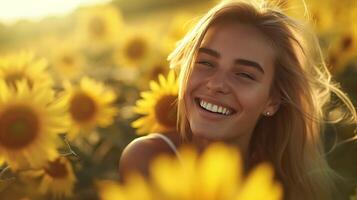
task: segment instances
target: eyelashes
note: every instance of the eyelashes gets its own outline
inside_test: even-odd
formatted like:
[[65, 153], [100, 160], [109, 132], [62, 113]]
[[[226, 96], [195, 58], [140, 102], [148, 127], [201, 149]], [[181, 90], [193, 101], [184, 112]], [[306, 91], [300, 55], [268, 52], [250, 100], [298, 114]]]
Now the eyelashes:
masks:
[[[249, 79], [250, 80], [254, 81], [256, 80], [254, 76], [249, 73], [245, 72], [237, 72], [233, 74], [235, 75], [235, 76], [239, 78]], [[212, 62], [204, 60], [199, 60], [201, 61], [197, 61], [196, 64], [200, 65], [198, 66], [209, 68], [207, 69], [213, 68], [217, 65], [216, 64]]]
[[198, 64], [210, 67], [214, 67], [214, 66], [211, 62], [207, 61], [198, 61], [197, 64]]
[[247, 73], [236, 73], [237, 76], [239, 76], [253, 80], [255, 80], [255, 78], [251, 75]]

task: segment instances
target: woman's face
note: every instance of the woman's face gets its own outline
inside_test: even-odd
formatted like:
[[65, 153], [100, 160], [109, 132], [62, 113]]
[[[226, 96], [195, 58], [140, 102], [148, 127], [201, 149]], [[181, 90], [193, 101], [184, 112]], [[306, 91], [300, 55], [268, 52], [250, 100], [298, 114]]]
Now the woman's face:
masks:
[[210, 140], [223, 140], [239, 138], [243, 137], [249, 139], [257, 121], [264, 112], [268, 111], [271, 113], [275, 112], [274, 102], [270, 96], [270, 87], [273, 79], [274, 69], [273, 64], [274, 52], [264, 35], [257, 29], [252, 26], [235, 23], [230, 23], [226, 24], [218, 24], [209, 28], [200, 46], [191, 75], [189, 79], [184, 98], [188, 120], [194, 136]]

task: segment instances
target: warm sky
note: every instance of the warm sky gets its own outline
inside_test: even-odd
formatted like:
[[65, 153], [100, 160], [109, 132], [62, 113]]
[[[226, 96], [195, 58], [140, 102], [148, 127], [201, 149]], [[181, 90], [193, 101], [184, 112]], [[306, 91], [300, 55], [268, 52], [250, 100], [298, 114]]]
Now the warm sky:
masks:
[[64, 15], [72, 11], [81, 5], [93, 4], [98, 3], [109, 2], [109, 0], [0, 0], [0, 22], [5, 23], [11, 23], [19, 19], [28, 19], [37, 20], [49, 15]]

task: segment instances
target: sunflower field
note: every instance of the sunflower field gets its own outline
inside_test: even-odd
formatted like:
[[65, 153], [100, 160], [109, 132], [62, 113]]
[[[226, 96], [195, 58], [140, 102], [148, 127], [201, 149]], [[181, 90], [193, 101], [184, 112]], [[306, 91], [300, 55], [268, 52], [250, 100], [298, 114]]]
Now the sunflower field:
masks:
[[[113, 0], [105, 3], [79, 7], [64, 16], [49, 16], [37, 21], [23, 19], [10, 24], [0, 22], [0, 200], [49, 200], [53, 199], [74, 200], [110, 200], [125, 199], [129, 200], [180, 199], [188, 200], [199, 199], [266, 199], [281, 200], [284, 192], [281, 185], [273, 180], [274, 172], [268, 164], [259, 165], [246, 177], [242, 177], [242, 160], [232, 149], [219, 145], [212, 146], [199, 158], [194, 150], [189, 148], [180, 149], [181, 161], [164, 155], [152, 163], [153, 180], [149, 182], [135, 173], [126, 185], [119, 185], [118, 165], [121, 153], [125, 146], [137, 137], [153, 132], [167, 132], [175, 129], [177, 109], [175, 105], [178, 92], [177, 74], [169, 69], [167, 57], [176, 44], [202, 15], [219, 1], [215, 0]], [[317, 34], [330, 71], [357, 106], [357, 0], [306, 0], [306, 5], [300, 0], [281, 0], [281, 7], [291, 16], [306, 20], [305, 9], [309, 10], [311, 24]], [[351, 200], [357, 200], [357, 143], [353, 141], [332, 145], [355, 136], [354, 126], [327, 126], [325, 142], [329, 164], [346, 180], [341, 189]], [[179, 175], [177, 180], [170, 179], [171, 174]], [[179, 162], [189, 163], [181, 168]]]

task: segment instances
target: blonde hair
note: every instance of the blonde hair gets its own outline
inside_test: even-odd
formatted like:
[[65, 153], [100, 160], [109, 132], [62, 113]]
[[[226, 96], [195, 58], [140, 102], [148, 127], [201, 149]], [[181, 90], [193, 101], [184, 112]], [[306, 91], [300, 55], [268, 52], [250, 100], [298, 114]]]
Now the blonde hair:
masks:
[[[180, 42], [175, 50], [169, 55], [170, 67], [180, 70], [179, 80], [180, 84], [178, 102], [178, 129], [184, 139], [191, 133], [185, 110], [184, 97], [188, 80], [190, 76], [197, 51], [206, 32], [211, 25], [227, 20], [248, 24], [255, 27], [268, 37], [276, 53], [274, 82], [272, 84], [272, 91], [280, 95], [281, 104], [274, 116], [267, 118], [261, 118], [257, 123], [250, 144], [250, 153], [257, 158], [254, 162], [267, 161], [271, 162], [275, 168], [277, 175], [285, 188], [285, 195], [287, 199], [332, 199], [335, 188], [333, 181], [335, 173], [328, 165], [326, 158], [322, 141], [323, 124], [327, 122], [336, 123], [344, 120], [356, 124], [357, 117], [355, 109], [346, 94], [341, 91], [338, 85], [332, 81], [331, 76], [324, 61], [318, 41], [315, 35], [309, 30], [307, 25], [291, 18], [279, 11], [278, 5], [270, 5], [263, 1], [255, 1], [234, 0], [223, 2], [212, 8]], [[350, 115], [340, 116], [332, 121], [326, 118], [328, 112], [333, 105], [332, 94], [342, 103], [338, 106]]]

